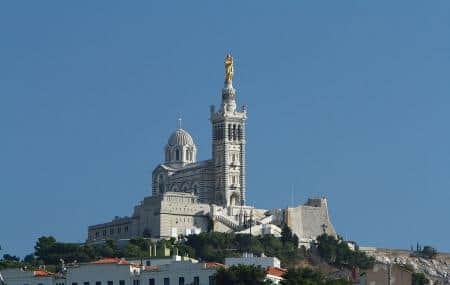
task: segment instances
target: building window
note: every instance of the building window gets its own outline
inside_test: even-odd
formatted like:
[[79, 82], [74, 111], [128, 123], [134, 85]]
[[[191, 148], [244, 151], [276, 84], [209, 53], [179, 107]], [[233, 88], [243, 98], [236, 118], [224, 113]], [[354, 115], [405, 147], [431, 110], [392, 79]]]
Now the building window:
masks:
[[108, 281], [107, 284], [109, 285], [113, 285], [113, 281]]
[[125, 285], [125, 280], [119, 280], [119, 285]]
[[110, 235], [113, 235], [114, 233], [114, 229], [112, 227], [110, 230]]
[[158, 184], [159, 192], [162, 193], [164, 192], [164, 178], [163, 174], [160, 174], [158, 180]]
[[184, 285], [185, 283], [184, 277], [179, 277], [179, 285]]
[[95, 235], [97, 237], [99, 237], [99, 232], [96, 232]]
[[124, 232], [128, 232], [128, 226], [126, 226], [125, 225]]
[[194, 279], [193, 285], [199, 285], [200, 284], [199, 280], [199, 276], [195, 276]]
[[214, 276], [210, 275], [212, 276], [209, 276], [209, 285], [215, 285], [215, 281]]
[[198, 186], [195, 184], [193, 187], [193, 192], [196, 196], [198, 193]]
[[140, 281], [139, 283], [140, 280], [133, 280], [133, 285], [139, 285]]
[[96, 280], [95, 285], [101, 285], [102, 282], [101, 281], [97, 281]]
[[164, 285], [170, 285], [170, 280], [167, 276], [165, 279], [164, 277]]
[[72, 285], [77, 285], [79, 283], [76, 282], [72, 282]]
[[180, 159], [180, 153], [179, 149], [176, 149], [175, 153], [176, 161], [179, 161]]
[[89, 282], [84, 282], [83, 284], [85, 285], [89, 285]]
[[170, 155], [170, 151], [168, 148], [166, 151], [166, 161], [170, 161], [171, 159]]
[[147, 285], [155, 285], [155, 279], [154, 278], [150, 278], [149, 280], [149, 284]]
[[106, 236], [106, 230], [103, 230], [103, 236]]
[[117, 229], [118, 234], [119, 233], [121, 233], [121, 228], [119, 226]]

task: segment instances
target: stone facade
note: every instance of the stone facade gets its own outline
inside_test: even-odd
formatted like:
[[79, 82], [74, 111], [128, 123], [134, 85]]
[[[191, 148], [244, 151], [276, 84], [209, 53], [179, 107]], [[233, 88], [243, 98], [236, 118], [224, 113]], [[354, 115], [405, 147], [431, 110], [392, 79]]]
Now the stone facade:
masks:
[[135, 207], [132, 217], [117, 217], [111, 222], [90, 226], [88, 230], [88, 242], [107, 239], [125, 239], [138, 236], [145, 236], [157, 238], [166, 238], [197, 233], [203, 231], [239, 232], [257, 234], [279, 234], [281, 225], [288, 224], [297, 235], [305, 240], [313, 239], [325, 231], [331, 234], [336, 234], [328, 216], [327, 203], [325, 199], [310, 199], [306, 204], [299, 207], [269, 211], [246, 205], [246, 163], [245, 156], [247, 107], [242, 107], [239, 111], [236, 107], [236, 92], [232, 83], [232, 76], [228, 76], [222, 90], [220, 108], [210, 107], [212, 159], [197, 161], [197, 148], [191, 135], [179, 126], [170, 136], [164, 149], [164, 162], [155, 167], [152, 173], [152, 196], [146, 197]]

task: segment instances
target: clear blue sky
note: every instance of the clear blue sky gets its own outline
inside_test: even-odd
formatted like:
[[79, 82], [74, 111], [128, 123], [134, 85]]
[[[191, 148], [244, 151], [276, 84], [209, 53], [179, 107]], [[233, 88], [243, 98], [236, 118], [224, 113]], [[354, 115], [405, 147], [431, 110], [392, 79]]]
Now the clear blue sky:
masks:
[[0, 243], [6, 252], [23, 256], [32, 251], [36, 239], [42, 235], [54, 235], [58, 240], [80, 242], [86, 238], [88, 225], [108, 221], [116, 215], [130, 215], [135, 204], [150, 193], [151, 170], [163, 160], [163, 147], [182, 113], [184, 127], [192, 134], [199, 150], [198, 159], [210, 158], [209, 104], [219, 104], [223, 77], [223, 58], [229, 50], [235, 55], [235, 84], [239, 105], [248, 104], [248, 202], [259, 207], [274, 208], [290, 205], [292, 184], [295, 190], [295, 203], [302, 203], [310, 196], [327, 196], [333, 223], [340, 234], [363, 245], [406, 248], [418, 241], [450, 252], [450, 183], [450, 1], [165, 1], [161, 4], [144, 1], [7, 1], [0, 3]]

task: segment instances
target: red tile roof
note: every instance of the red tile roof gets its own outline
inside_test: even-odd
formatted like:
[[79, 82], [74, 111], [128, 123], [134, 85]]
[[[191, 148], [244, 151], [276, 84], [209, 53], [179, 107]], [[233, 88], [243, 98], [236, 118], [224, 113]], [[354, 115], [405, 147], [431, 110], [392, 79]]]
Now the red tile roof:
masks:
[[275, 276], [280, 277], [281, 277], [285, 274], [287, 270], [282, 268], [274, 267], [268, 267], [266, 271], [266, 274]]
[[206, 268], [211, 268], [224, 267], [225, 265], [221, 263], [215, 262], [207, 262], [206, 264]]
[[106, 258], [102, 259], [92, 262], [94, 264], [109, 264], [113, 263], [118, 264], [130, 264], [126, 260], [118, 258]]
[[43, 277], [49, 276], [53, 276], [56, 274], [54, 273], [43, 270], [36, 270], [34, 271], [33, 272], [34, 276]]

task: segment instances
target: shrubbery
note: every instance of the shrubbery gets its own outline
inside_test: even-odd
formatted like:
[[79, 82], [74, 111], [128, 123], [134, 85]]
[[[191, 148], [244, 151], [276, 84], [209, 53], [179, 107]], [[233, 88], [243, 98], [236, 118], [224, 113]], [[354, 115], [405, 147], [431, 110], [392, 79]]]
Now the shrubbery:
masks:
[[193, 235], [186, 237], [186, 241], [181, 246], [180, 253], [184, 247], [190, 249], [191, 255], [196, 258], [206, 261], [224, 262], [225, 257], [240, 256], [245, 252], [250, 252], [258, 255], [263, 253], [269, 256], [275, 256], [279, 257], [283, 265], [287, 267], [295, 265], [296, 261], [305, 257], [307, 251], [303, 248], [298, 248], [298, 238], [289, 230], [284, 230], [285, 235], [281, 238], [277, 238], [271, 235], [259, 236], [252, 236], [248, 234], [219, 233], [217, 232], [201, 233], [198, 235]]
[[244, 284], [255, 285], [262, 285], [271, 284], [270, 280], [265, 280], [266, 274], [264, 269], [260, 267], [244, 265], [238, 265], [236, 266], [232, 266], [228, 268], [218, 268], [217, 272], [213, 276], [215, 281], [215, 285], [240, 285]]
[[328, 263], [336, 266], [342, 268], [346, 268], [351, 269], [355, 267], [362, 269], [368, 269], [373, 267], [375, 261], [373, 257], [370, 257], [365, 254], [357, 249], [354, 250], [350, 249], [347, 243], [341, 239], [337, 239], [333, 236], [323, 234], [317, 238], [317, 248], [320, 256]]
[[325, 279], [320, 271], [308, 268], [290, 268], [283, 277], [285, 278], [280, 283], [280, 285], [348, 285], [352, 283], [344, 279], [329, 280]]

